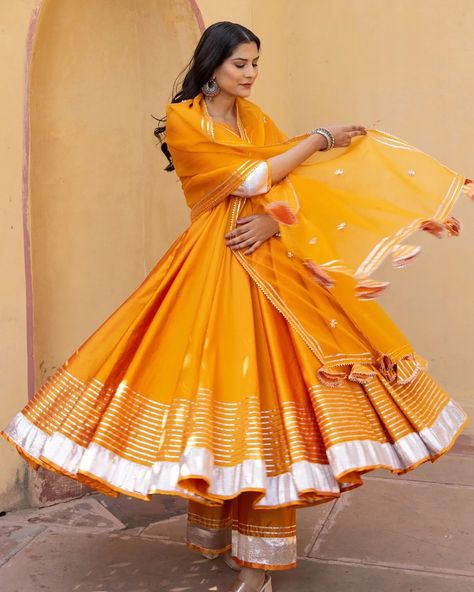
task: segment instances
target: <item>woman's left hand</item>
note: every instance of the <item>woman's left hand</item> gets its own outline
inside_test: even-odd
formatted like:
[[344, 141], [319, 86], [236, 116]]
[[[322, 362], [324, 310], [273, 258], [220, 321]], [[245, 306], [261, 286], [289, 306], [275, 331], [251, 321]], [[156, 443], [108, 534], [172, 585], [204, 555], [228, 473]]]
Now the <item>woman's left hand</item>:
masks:
[[277, 221], [273, 219], [270, 215], [264, 213], [262, 214], [256, 214], [241, 218], [236, 221], [237, 227], [223, 236], [226, 240], [226, 245], [233, 249], [249, 248], [243, 254], [248, 255], [254, 251], [266, 240], [275, 234], [279, 230], [279, 225]]

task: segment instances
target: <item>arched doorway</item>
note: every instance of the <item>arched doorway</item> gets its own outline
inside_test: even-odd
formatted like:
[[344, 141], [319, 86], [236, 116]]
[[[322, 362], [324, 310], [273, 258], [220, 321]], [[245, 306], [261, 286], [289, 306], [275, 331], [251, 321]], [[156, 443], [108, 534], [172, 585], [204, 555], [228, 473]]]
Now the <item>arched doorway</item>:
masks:
[[[44, 0], [37, 22], [31, 59], [30, 90], [29, 210], [31, 247], [32, 304], [29, 321], [31, 379], [30, 396], [56, 368], [138, 285], [170, 243], [187, 224], [189, 216], [175, 175], [162, 172], [165, 162], [153, 134], [156, 123], [150, 115], [161, 116], [170, 97], [173, 81], [186, 64], [200, 34], [195, 3], [188, 0], [104, 0], [79, 4], [74, 0]], [[55, 487], [58, 477], [44, 472], [45, 500], [71, 496], [78, 486], [70, 480], [62, 480], [62, 487]]]

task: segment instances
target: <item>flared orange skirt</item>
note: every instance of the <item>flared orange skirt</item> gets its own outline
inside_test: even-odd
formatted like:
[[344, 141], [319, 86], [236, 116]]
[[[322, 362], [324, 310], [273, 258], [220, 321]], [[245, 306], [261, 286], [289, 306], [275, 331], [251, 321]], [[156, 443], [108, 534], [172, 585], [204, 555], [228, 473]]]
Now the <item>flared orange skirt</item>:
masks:
[[[85, 483], [113, 497], [121, 493], [147, 500], [154, 494], [174, 494], [216, 507], [244, 492], [252, 492], [255, 509], [321, 504], [363, 484], [362, 474], [379, 467], [401, 475], [424, 462], [436, 460], [450, 448], [468, 420], [466, 413], [427, 373], [421, 357], [407, 349], [399, 351], [396, 367], [381, 367], [377, 361], [380, 350], [374, 345], [375, 331], [381, 332], [381, 322], [354, 325], [340, 297], [315, 283], [309, 290], [314, 309], [314, 339], [331, 345], [332, 366], [327, 367], [258, 286], [223, 240], [234, 198], [230, 198], [199, 217], [176, 240], [141, 284], [50, 378], [1, 433], [34, 468], [41, 466]], [[339, 350], [347, 363], [355, 343], [359, 347], [355, 362], [363, 351], [364, 367], [336, 363]], [[257, 212], [259, 203], [248, 198], [240, 212], [241, 217]], [[284, 248], [276, 237], [261, 245], [262, 253]], [[393, 324], [378, 307], [378, 319], [384, 319], [387, 341]]]

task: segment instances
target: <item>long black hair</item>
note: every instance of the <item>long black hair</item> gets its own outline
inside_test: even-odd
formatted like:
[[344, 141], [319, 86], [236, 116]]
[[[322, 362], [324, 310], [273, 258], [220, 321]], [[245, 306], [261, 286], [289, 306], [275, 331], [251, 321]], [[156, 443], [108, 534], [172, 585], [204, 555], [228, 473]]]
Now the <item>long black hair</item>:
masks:
[[[212, 78], [214, 72], [234, 51], [236, 47], [242, 43], [255, 42], [260, 50], [260, 40], [254, 33], [242, 25], [226, 21], [222, 21], [210, 25], [203, 33], [197, 45], [190, 61], [183, 71], [179, 74], [173, 86], [171, 102], [175, 103], [188, 99], [192, 99], [201, 92], [201, 87]], [[164, 170], [173, 172], [174, 168], [165, 139], [166, 127], [166, 117], [158, 118], [153, 118], [162, 124], [154, 130], [154, 134], [160, 141], [161, 149], [169, 162]], [[180, 82], [184, 74], [184, 79]]]

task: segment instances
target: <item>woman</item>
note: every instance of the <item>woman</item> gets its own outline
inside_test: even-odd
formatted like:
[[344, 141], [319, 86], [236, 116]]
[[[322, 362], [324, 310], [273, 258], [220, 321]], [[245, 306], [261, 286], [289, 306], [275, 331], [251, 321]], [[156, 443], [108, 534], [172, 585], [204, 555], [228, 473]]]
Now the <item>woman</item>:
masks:
[[[328, 126], [288, 140], [265, 113], [247, 99], [257, 76], [260, 42], [252, 32], [237, 23], [221, 22], [208, 27], [198, 44], [182, 85], [168, 106], [166, 124], [155, 131], [169, 160], [168, 170], [177, 170], [193, 219], [134, 293], [84, 342], [1, 433], [33, 467], [43, 467], [81, 481], [109, 495], [124, 493], [146, 500], [158, 493], [179, 495], [189, 499], [186, 544], [210, 558], [225, 554], [228, 565], [239, 571], [233, 592], [271, 591], [270, 571], [296, 567], [295, 509], [329, 501], [362, 484], [361, 474], [381, 467], [399, 475], [440, 457], [452, 446], [468, 419], [462, 408], [426, 373], [426, 363], [372, 298], [387, 286], [368, 277], [375, 264], [367, 261], [369, 219], [373, 239], [389, 229], [408, 234], [416, 228], [406, 223], [416, 219], [420, 228], [439, 234], [443, 228], [453, 235], [459, 233], [459, 222], [446, 216], [464, 179], [394, 138], [358, 125]], [[398, 210], [377, 184], [372, 211], [367, 200], [372, 187], [355, 194], [373, 157], [375, 175], [385, 173], [385, 158], [407, 154], [428, 170], [438, 189], [426, 190], [423, 201]], [[394, 265], [404, 265], [415, 255], [412, 247], [391, 244]], [[410, 197], [411, 184], [404, 178], [396, 202]], [[450, 181], [450, 192], [439, 195], [443, 180]], [[352, 167], [361, 172], [342, 185]], [[357, 220], [358, 208], [367, 212], [362, 224]], [[357, 243], [346, 238], [345, 231], [356, 233]], [[379, 240], [377, 253], [388, 252]], [[406, 164], [394, 163], [391, 174]], [[329, 271], [342, 272], [335, 281]], [[331, 154], [339, 154], [336, 169]], [[420, 212], [432, 217], [421, 221]]]

